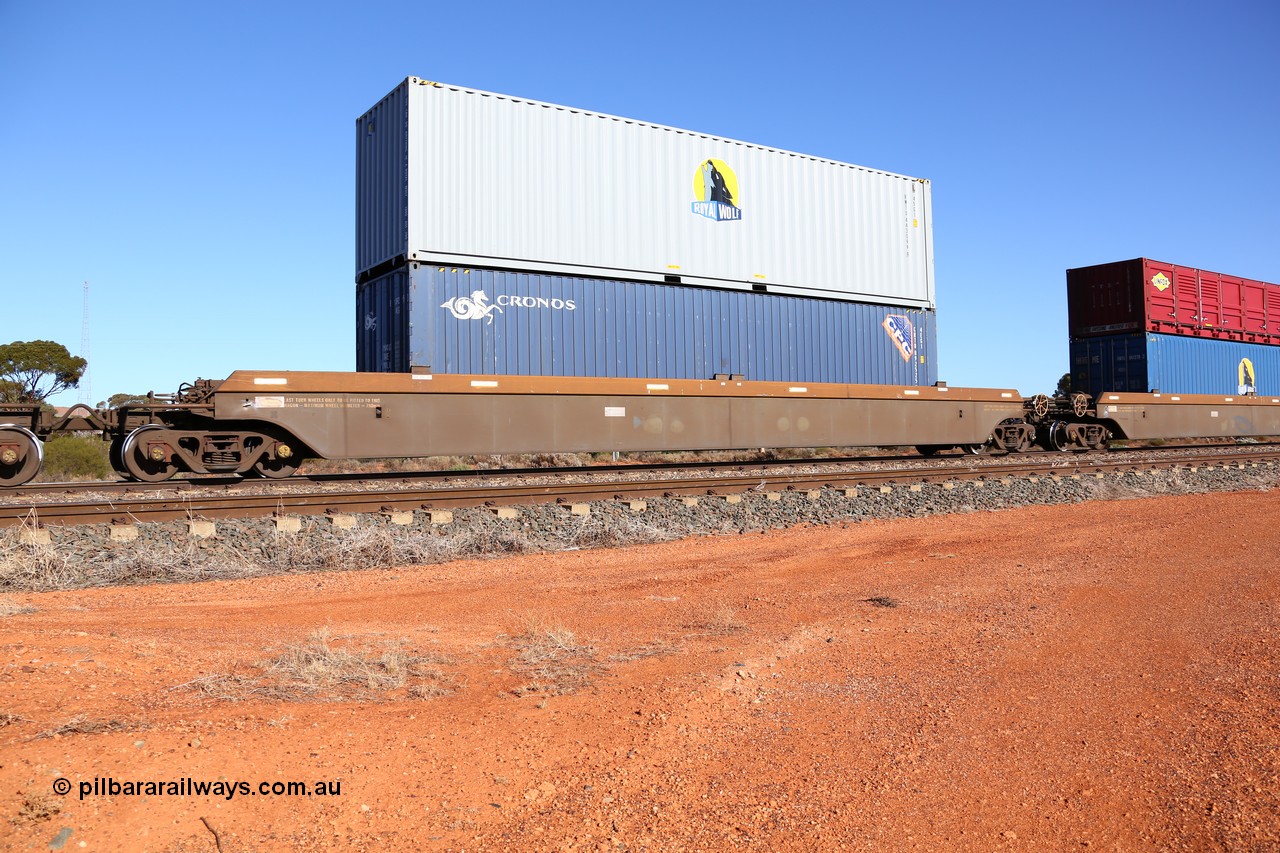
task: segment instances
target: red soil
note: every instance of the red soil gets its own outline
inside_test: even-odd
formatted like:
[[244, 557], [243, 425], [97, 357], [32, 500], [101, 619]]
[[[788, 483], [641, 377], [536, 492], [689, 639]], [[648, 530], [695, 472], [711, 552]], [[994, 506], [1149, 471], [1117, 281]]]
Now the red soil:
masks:
[[[38, 609], [0, 622], [0, 847], [16, 850], [225, 850], [598, 850], [1275, 849], [1280, 846], [1279, 494], [1244, 493], [1108, 502], [688, 540], [672, 544], [377, 571], [11, 596]], [[450, 692], [433, 698], [350, 686], [302, 702], [249, 693], [279, 680], [258, 666], [327, 625], [334, 648], [356, 650], [402, 639], [406, 653], [437, 656], [444, 683]], [[124, 782], [341, 782], [338, 796], [78, 795], [95, 777]], [[209, 693], [184, 683], [225, 672], [253, 678]], [[549, 656], [540, 673], [519, 659], [520, 641]], [[52, 794], [58, 777], [72, 782], [68, 796]]]

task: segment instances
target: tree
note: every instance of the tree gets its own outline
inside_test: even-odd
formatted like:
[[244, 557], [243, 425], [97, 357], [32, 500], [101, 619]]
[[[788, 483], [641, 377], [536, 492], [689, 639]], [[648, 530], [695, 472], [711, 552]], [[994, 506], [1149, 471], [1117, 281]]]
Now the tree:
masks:
[[56, 393], [77, 386], [87, 367], [87, 361], [83, 358], [71, 355], [65, 346], [52, 341], [37, 340], [28, 342], [16, 341], [6, 345], [0, 345], [0, 402], [39, 402]]
[[105, 401], [99, 403], [97, 408], [118, 408], [127, 405], [142, 405], [154, 402], [145, 394], [116, 393], [112, 395]]
[[1071, 373], [1068, 372], [1059, 379], [1055, 392], [1055, 396], [1062, 397], [1068, 396], [1072, 391]]

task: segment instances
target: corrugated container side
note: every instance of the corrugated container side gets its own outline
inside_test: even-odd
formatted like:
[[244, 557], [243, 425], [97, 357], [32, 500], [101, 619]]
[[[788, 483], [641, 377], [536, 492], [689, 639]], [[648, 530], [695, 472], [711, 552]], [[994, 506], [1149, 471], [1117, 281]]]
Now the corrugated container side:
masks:
[[[430, 263], [545, 272], [558, 275], [616, 278], [778, 292], [929, 308], [934, 307], [930, 186], [927, 181], [683, 130], [409, 78], [405, 105], [407, 128], [404, 211], [395, 192], [361, 184], [359, 227], [381, 230], [357, 240], [379, 250], [359, 253], [357, 277], [370, 277], [398, 257]], [[360, 171], [383, 176], [401, 190], [400, 150], [377, 139], [384, 126], [399, 135], [400, 126], [370, 114], [358, 148]], [[394, 161], [384, 169], [366, 166], [386, 158]], [[379, 211], [385, 198], [395, 209]]]
[[1280, 347], [1250, 343], [1146, 333], [1142, 334], [1082, 338], [1072, 341], [1070, 347], [1072, 386], [1096, 396], [1104, 391], [1144, 393], [1157, 390], [1166, 393], [1243, 395], [1251, 393], [1266, 396], [1280, 395]]
[[1069, 333], [1074, 338], [1134, 331], [1280, 345], [1280, 286], [1148, 259], [1133, 260], [1067, 270]]
[[[386, 281], [406, 281], [410, 323], [404, 330], [409, 364], [441, 373], [708, 379], [717, 374], [740, 374], [752, 380], [927, 385], [937, 381], [935, 316], [932, 311], [852, 302], [617, 280], [580, 278], [468, 268], [413, 265], [373, 280], [367, 287]], [[380, 316], [361, 319], [361, 353], [399, 352], [381, 337], [388, 327]], [[403, 362], [368, 359], [371, 369], [403, 369]], [[375, 367], [381, 363], [401, 365], [396, 368]]]
[[384, 264], [394, 265], [403, 262], [406, 242], [408, 163], [407, 145], [408, 85], [404, 82], [356, 121], [356, 248], [357, 270], [366, 270]]
[[409, 273], [402, 268], [357, 287], [356, 329], [357, 351], [357, 372], [406, 372], [410, 370], [409, 347]]

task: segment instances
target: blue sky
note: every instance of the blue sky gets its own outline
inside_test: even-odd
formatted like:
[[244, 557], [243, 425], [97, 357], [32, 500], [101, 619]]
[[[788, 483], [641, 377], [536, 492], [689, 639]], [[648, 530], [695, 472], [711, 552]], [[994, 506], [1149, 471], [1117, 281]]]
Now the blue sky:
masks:
[[[1280, 282], [1280, 5], [1274, 2], [882, 3], [413, 4], [0, 2], [0, 341], [52, 338], [80, 352], [83, 280], [91, 282], [91, 400], [119, 392], [171, 391], [198, 376], [220, 378], [237, 368], [354, 370], [354, 120], [408, 75], [642, 119], [931, 179], [933, 183], [940, 375], [951, 384], [1049, 391], [1068, 368], [1064, 269], [1140, 256]], [[73, 404], [80, 394], [69, 390], [54, 401]]]

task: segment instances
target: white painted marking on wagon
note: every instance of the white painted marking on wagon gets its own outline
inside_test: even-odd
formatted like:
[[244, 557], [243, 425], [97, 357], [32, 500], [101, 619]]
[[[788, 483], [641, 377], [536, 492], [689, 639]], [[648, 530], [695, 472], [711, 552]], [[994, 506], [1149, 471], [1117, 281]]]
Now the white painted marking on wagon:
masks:
[[1210, 414], [1212, 418], [1217, 418], [1219, 415], [1218, 411], [1212, 409]]
[[412, 375], [412, 380], [432, 380], [434, 375], [427, 374], [416, 374]]
[[490, 380], [472, 380], [470, 383], [471, 387], [481, 388], [498, 387], [499, 382]]
[[669, 384], [647, 384], [646, 386], [647, 390], [653, 391], [660, 390], [669, 390]]
[[1170, 399], [1173, 401], [1180, 401], [1182, 397], [1178, 396], [1172, 396]]
[[920, 391], [912, 389], [904, 389], [903, 392], [905, 395], [909, 395], [918, 396]]
[[807, 393], [808, 390], [807, 387], [789, 387], [789, 393]]
[[1002, 392], [1001, 395], [1002, 398], [1010, 398], [1013, 396], [1012, 393], [1006, 392]]
[[1226, 399], [1225, 397], [1225, 402], [1234, 402], [1234, 398], [1227, 397]]
[[604, 417], [626, 417], [626, 412], [625, 407], [610, 407], [606, 406], [604, 409]]
[[254, 385], [287, 385], [288, 381], [286, 378], [262, 377], [254, 377]]
[[284, 396], [258, 396], [254, 398], [254, 408], [283, 408], [284, 404]]

